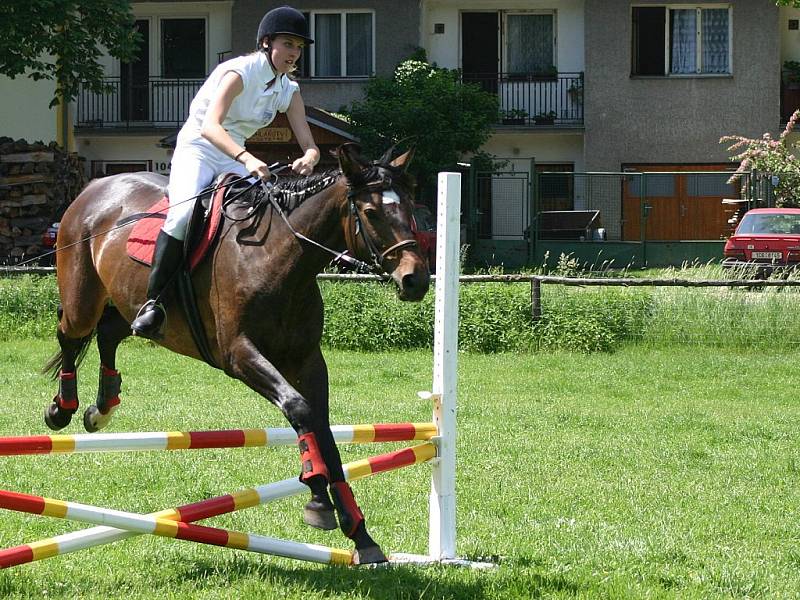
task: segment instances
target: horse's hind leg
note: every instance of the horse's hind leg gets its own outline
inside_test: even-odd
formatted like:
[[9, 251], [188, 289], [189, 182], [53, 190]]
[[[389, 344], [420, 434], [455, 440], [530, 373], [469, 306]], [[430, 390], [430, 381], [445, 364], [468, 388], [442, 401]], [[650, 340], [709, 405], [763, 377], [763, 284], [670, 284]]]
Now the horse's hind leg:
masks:
[[[78, 400], [76, 370], [82, 356], [92, 337], [91, 333], [85, 336], [73, 338], [67, 336], [59, 325], [57, 336], [61, 352], [51, 361], [54, 368], [60, 366], [57, 375], [59, 382], [59, 390], [51, 404], [46, 407], [44, 417], [46, 425], [52, 430], [57, 431], [67, 426], [71, 420], [78, 407]], [[62, 319], [63, 311], [59, 306], [59, 318]]]
[[67, 239], [65, 252], [57, 258], [59, 291], [62, 305], [58, 312], [59, 321], [57, 336], [61, 351], [53, 357], [45, 367], [46, 372], [52, 372], [59, 380], [59, 391], [52, 403], [45, 409], [45, 424], [53, 430], [59, 430], [67, 426], [78, 407], [78, 401], [76, 371], [93, 336], [95, 327], [103, 311], [107, 296], [93, 266], [91, 255], [82, 245], [70, 247]]
[[122, 341], [131, 334], [130, 325], [114, 306], [107, 305], [97, 325], [97, 343], [100, 356], [100, 366], [99, 383], [96, 403], [88, 407], [84, 413], [83, 423], [86, 430], [93, 433], [107, 426], [120, 402], [119, 396], [121, 384], [121, 378], [115, 364], [117, 348]]

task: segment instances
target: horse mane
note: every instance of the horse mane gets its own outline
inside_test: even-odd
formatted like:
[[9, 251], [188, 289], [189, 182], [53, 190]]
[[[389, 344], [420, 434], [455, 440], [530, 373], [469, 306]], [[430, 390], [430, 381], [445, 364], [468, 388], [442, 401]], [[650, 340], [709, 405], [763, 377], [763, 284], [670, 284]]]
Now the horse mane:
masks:
[[308, 199], [334, 184], [342, 174], [340, 168], [336, 168], [306, 176], [289, 176], [279, 179], [273, 188], [273, 197], [286, 213], [290, 213]]
[[[341, 169], [337, 167], [306, 176], [301, 176], [291, 173], [280, 178], [272, 189], [272, 197], [285, 213], [289, 214], [308, 199], [336, 183], [342, 175]], [[379, 178], [381, 169], [389, 171], [394, 181], [409, 191], [413, 191], [414, 179], [401, 168], [394, 167], [389, 164], [380, 163], [376, 161], [366, 166], [355, 180], [350, 183], [356, 186], [360, 186]], [[259, 187], [256, 193], [256, 204], [263, 195], [263, 190]]]

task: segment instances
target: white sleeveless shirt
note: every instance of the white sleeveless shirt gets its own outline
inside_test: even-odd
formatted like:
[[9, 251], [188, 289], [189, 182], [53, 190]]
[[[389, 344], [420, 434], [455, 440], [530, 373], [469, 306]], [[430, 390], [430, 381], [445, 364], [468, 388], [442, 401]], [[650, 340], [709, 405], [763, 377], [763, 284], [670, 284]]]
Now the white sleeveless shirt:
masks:
[[188, 144], [206, 146], [221, 154], [217, 148], [200, 134], [209, 104], [216, 93], [223, 76], [230, 71], [236, 72], [241, 78], [243, 85], [243, 91], [234, 98], [222, 124], [234, 141], [243, 147], [246, 140], [256, 131], [272, 122], [278, 112], [287, 112], [292, 96], [299, 88], [298, 84], [282, 74], [276, 77], [264, 51], [231, 59], [218, 65], [198, 91], [190, 105], [189, 117], [179, 133], [177, 140], [177, 146]]

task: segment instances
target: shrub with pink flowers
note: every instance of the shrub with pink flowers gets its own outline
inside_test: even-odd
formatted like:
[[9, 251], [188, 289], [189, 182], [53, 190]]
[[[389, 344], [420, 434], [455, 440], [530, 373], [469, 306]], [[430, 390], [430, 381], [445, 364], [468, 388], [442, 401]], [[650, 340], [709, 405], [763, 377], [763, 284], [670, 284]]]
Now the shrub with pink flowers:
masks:
[[736, 153], [729, 158], [740, 163], [734, 175], [730, 178], [729, 184], [741, 179], [741, 174], [752, 171], [775, 177], [774, 181], [775, 207], [800, 207], [800, 162], [793, 153], [795, 149], [800, 148], [800, 144], [790, 141], [789, 137], [800, 118], [800, 110], [796, 110], [778, 139], [773, 139], [770, 133], [764, 133], [761, 138], [749, 138], [742, 136], [731, 135], [720, 137], [720, 143], [730, 143], [728, 151]]

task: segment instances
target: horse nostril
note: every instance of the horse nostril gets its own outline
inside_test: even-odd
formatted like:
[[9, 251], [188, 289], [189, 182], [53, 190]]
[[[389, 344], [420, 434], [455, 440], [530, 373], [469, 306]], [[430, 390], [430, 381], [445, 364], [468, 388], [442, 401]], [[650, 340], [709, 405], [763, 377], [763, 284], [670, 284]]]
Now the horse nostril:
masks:
[[413, 290], [416, 286], [416, 279], [415, 274], [411, 273], [402, 277], [402, 286], [404, 290], [408, 292]]

